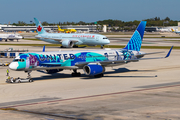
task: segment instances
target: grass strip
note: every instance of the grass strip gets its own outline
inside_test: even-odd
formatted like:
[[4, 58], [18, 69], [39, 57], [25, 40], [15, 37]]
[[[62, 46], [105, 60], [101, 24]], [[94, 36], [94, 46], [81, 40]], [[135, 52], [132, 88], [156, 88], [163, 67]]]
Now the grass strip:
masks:
[[38, 41], [42, 41], [42, 40], [30, 38], [24, 38], [24, 40], [29, 40]]

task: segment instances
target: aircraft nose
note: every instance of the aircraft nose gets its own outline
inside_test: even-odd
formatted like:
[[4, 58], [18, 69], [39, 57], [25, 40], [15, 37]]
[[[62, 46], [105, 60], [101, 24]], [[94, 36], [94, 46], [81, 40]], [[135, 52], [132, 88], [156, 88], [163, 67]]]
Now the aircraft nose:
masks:
[[12, 70], [17, 70], [18, 64], [17, 62], [12, 62], [11, 64], [10, 62], [9, 68]]
[[107, 40], [103, 41], [105, 45], [106, 44], [109, 44], [110, 42], [108, 38]]

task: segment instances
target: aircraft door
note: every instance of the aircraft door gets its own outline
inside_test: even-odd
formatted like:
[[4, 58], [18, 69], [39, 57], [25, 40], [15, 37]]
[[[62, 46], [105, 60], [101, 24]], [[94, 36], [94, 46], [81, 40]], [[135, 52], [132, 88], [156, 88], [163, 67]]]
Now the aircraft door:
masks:
[[108, 60], [117, 60], [117, 55], [115, 51], [109, 51], [106, 53], [106, 57], [108, 57]]
[[100, 38], [99, 36], [96, 36], [96, 41], [98, 42]]
[[86, 43], [87, 37], [82, 37], [81, 40], [85, 45]]

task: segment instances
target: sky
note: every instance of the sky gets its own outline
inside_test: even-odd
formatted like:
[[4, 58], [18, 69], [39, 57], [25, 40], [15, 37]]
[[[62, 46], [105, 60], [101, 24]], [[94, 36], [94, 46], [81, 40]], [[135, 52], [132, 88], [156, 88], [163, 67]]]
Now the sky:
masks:
[[11, 24], [16, 23], [19, 21], [23, 21], [30, 24], [30, 21], [34, 21], [33, 18], [35, 17], [41, 21], [41, 22], [46, 21], [49, 23], [67, 22], [77, 22], [81, 21], [88, 22], [92, 22], [109, 19], [127, 21], [142, 20], [150, 18], [159, 17], [162, 19], [168, 17], [173, 20], [180, 20], [180, 16], [179, 11], [180, 0], [0, 0], [0, 7], [1, 5], [0, 14], [0, 24], [7, 24], [10, 20]]

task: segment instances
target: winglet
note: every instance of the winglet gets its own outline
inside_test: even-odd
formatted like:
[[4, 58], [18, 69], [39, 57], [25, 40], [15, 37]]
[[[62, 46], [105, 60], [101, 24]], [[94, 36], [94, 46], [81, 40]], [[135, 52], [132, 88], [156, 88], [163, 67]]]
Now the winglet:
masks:
[[172, 50], [173, 46], [172, 46], [165, 58], [169, 57]]
[[42, 52], [45, 52], [45, 46], [44, 44]]

